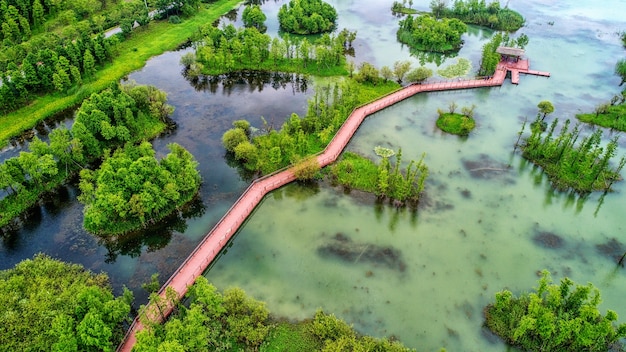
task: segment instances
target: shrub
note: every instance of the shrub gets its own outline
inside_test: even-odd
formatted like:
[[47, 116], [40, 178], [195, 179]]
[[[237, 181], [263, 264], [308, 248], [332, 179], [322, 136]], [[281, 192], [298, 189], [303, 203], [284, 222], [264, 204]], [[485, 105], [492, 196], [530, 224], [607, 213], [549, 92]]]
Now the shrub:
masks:
[[182, 22], [181, 18], [179, 16], [173, 15], [168, 18], [168, 22], [172, 24], [178, 24]]

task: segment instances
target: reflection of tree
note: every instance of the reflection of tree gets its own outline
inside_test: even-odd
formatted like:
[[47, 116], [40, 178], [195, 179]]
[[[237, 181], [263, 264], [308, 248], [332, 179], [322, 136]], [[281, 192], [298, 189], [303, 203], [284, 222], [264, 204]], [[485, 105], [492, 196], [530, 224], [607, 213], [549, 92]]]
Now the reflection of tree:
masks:
[[423, 66], [427, 63], [435, 63], [437, 67], [441, 66], [445, 61], [445, 60], [449, 58], [453, 58], [458, 56], [458, 52], [442, 53], [431, 52], [427, 52], [415, 50], [411, 50], [411, 55], [418, 59], [419, 63]]
[[238, 12], [238, 8], [234, 8], [224, 15], [227, 19], [233, 22], [235, 22], [237, 19]]
[[143, 251], [144, 246], [148, 252], [159, 250], [167, 246], [172, 238], [173, 232], [183, 233], [187, 228], [187, 219], [196, 218], [202, 216], [206, 209], [200, 198], [198, 196], [178, 211], [154, 225], [142, 230], [118, 236], [104, 237], [99, 238], [99, 244], [105, 246], [108, 252], [105, 258], [105, 263], [114, 263], [119, 255], [124, 255], [132, 257], [138, 257]]
[[216, 94], [220, 85], [226, 95], [230, 95], [233, 89], [237, 85], [247, 85], [251, 91], [258, 90], [260, 93], [267, 84], [275, 89], [291, 87], [294, 93], [306, 92], [308, 88], [308, 79], [301, 74], [247, 70], [212, 76], [194, 76], [188, 75], [183, 71], [183, 75], [190, 84], [198, 91], [207, 91]]
[[284, 188], [284, 195], [288, 197], [293, 198], [297, 200], [305, 200], [317, 194], [320, 190], [318, 182], [314, 181], [309, 181], [305, 182], [301, 181], [297, 181], [296, 183], [288, 186]]

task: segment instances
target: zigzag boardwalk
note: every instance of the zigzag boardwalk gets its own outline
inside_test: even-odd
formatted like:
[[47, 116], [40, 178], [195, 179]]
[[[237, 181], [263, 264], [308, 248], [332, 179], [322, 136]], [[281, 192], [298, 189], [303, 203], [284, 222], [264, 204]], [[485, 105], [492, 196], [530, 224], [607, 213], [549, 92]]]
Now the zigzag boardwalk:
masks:
[[[239, 198], [163, 286], [159, 292], [160, 296], [165, 300], [165, 291], [168, 286], [175, 290], [179, 298], [184, 296], [197, 277], [199, 277], [213, 261], [266, 194], [295, 180], [295, 176], [290, 168], [253, 181]], [[487, 79], [480, 79], [419, 84], [411, 85], [387, 95], [375, 101], [357, 108], [352, 112], [323, 152], [316, 159], [322, 168], [336, 160], [365, 118], [367, 116], [421, 92], [429, 92], [499, 86], [503, 84], [508, 70], [523, 73], [549, 76], [549, 72], [529, 71], [527, 61], [524, 68], [517, 63], [513, 64], [501, 62], [498, 66], [494, 75]], [[136, 341], [136, 333], [144, 328], [136, 317], [117, 351], [131, 351]], [[148, 307], [147, 311], [152, 320], [161, 320], [161, 315], [167, 317], [174, 308], [170, 305], [158, 313], [155, 307]]]

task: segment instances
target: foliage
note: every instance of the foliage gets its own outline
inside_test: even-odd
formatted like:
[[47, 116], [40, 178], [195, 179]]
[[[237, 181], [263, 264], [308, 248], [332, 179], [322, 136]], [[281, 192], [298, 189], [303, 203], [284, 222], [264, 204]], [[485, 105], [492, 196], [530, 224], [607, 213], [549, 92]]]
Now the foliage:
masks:
[[344, 29], [336, 35], [324, 34], [314, 42], [310, 42], [305, 38], [296, 41], [288, 36], [281, 38], [272, 38], [268, 35], [260, 33], [256, 27], [237, 29], [231, 25], [219, 29], [209, 24], [200, 28], [198, 35], [201, 39], [201, 44], [197, 46], [195, 54], [198, 67], [195, 73], [188, 68], [186, 74], [191, 76], [200, 72], [214, 75], [243, 70], [261, 70], [302, 73], [309, 73], [317, 75], [343, 75], [348, 74], [344, 67], [345, 63], [344, 53], [356, 38], [356, 33]]
[[452, 8], [446, 7], [445, 1], [439, 0], [433, 0], [430, 4], [431, 9], [437, 18], [444, 17], [457, 18], [465, 23], [478, 25], [509, 32], [514, 32], [523, 26], [525, 21], [523, 17], [518, 12], [508, 9], [507, 7], [501, 8], [499, 1], [493, 1], [487, 5], [486, 0], [454, 0]]
[[438, 20], [428, 15], [422, 15], [415, 17], [409, 15], [404, 20], [399, 21], [399, 28], [397, 32], [397, 38], [400, 42], [408, 45], [412, 48], [423, 51], [440, 52], [446, 52], [459, 50], [462, 44], [461, 35], [467, 31], [467, 27], [464, 23], [457, 19], [448, 19]]
[[190, 300], [189, 307], [181, 306], [178, 314], [170, 317], [164, 325], [146, 322], [147, 328], [137, 333], [137, 341], [133, 350], [140, 351], [149, 350], [169, 351], [170, 346], [179, 346], [185, 350], [201, 350], [222, 351], [239, 350], [245, 348], [249, 350], [255, 350], [267, 338], [271, 325], [268, 319], [269, 313], [264, 303], [248, 298], [241, 289], [235, 288], [226, 290], [223, 295], [201, 275], [189, 290], [188, 296]]
[[[428, 175], [428, 169], [423, 160], [424, 156], [417, 162], [411, 161], [403, 175], [400, 170], [400, 166], [402, 161], [401, 150], [395, 155], [396, 159], [395, 164], [390, 164], [389, 157], [383, 156], [380, 164], [376, 165], [373, 161], [354, 153], [348, 152], [344, 153], [341, 160], [331, 167], [331, 172], [334, 180], [345, 186], [377, 194], [380, 197], [387, 197], [398, 202], [398, 204], [403, 204], [407, 202], [417, 203], [425, 185], [425, 181]], [[382, 153], [386, 155], [390, 153]]]
[[464, 58], [459, 58], [455, 64], [449, 65], [443, 69], [436, 71], [441, 76], [449, 79], [457, 77], [461, 77], [467, 75], [471, 69], [471, 65], [470, 61]]
[[156, 324], [151, 321], [142, 320], [147, 328], [137, 333], [137, 342], [132, 350], [139, 351], [259, 351], [265, 352], [282, 351], [290, 352], [311, 351], [373, 351], [406, 352], [412, 351], [398, 342], [385, 339], [358, 336], [350, 326], [333, 315], [328, 315], [318, 309], [313, 319], [294, 323], [284, 321], [272, 322], [269, 318], [269, 312], [263, 303], [247, 297], [241, 289], [235, 288], [228, 289], [222, 294], [201, 275], [190, 288], [188, 296], [188, 306], [180, 306], [179, 311], [168, 319], [165, 324]]
[[418, 13], [418, 11], [414, 9], [405, 6], [406, 0], [404, 0], [404, 4], [398, 1], [394, 1], [391, 8], [392, 14], [414, 14]]
[[304, 159], [298, 162], [294, 166], [294, 173], [297, 179], [302, 181], [314, 179], [320, 170], [320, 166], [316, 158], [317, 157], [312, 156]]
[[[92, 77], [82, 79], [82, 86], [70, 89], [66, 95], [54, 94], [31, 96], [30, 103], [0, 119], [0, 145], [5, 145], [10, 137], [17, 136], [23, 131], [33, 128], [37, 123], [54, 114], [80, 104], [82, 100], [105, 89], [129, 73], [144, 66], [146, 61], [151, 57], [173, 49], [191, 38], [201, 24], [211, 23], [229, 10], [239, 2], [235, 0], [217, 0], [210, 5], [202, 8], [191, 18], [187, 19], [184, 23], [175, 26], [163, 21], [150, 22], [150, 26], [142, 26], [142, 30], [133, 32], [131, 36], [115, 45], [114, 49], [115, 59], [98, 68]], [[130, 5], [145, 9], [144, 1], [135, 0], [131, 2], [121, 2], [122, 9], [106, 12], [116, 18], [129, 19], [136, 15], [127, 12]], [[45, 48], [50, 45], [56, 45], [57, 41], [53, 33], [45, 32], [39, 42], [31, 44], [31, 48]], [[6, 54], [7, 59], [16, 53], [21, 55], [25, 54], [21, 49], [25, 46], [21, 44], [13, 46], [7, 50], [14, 50], [14, 54]], [[0, 53], [0, 62], [4, 62], [4, 54]], [[121, 36], [112, 36], [111, 40], [118, 40]], [[19, 56], [16, 66], [21, 62], [23, 56]], [[111, 27], [105, 23], [104, 28]], [[144, 22], [139, 18], [138, 23]]]
[[615, 72], [621, 79], [620, 86], [624, 84], [625, 81], [626, 83], [626, 59], [620, 59], [616, 64], [615, 68]]
[[0, 226], [4, 226], [17, 216], [37, 203], [43, 194], [56, 188], [89, 163], [101, 157], [104, 149], [117, 147], [128, 141], [136, 141], [157, 136], [165, 127], [164, 121], [174, 108], [166, 104], [166, 97], [165, 93], [151, 86], [138, 86], [133, 83], [120, 87], [116, 85], [98, 94], [94, 94], [81, 105], [76, 114], [76, 118], [71, 130], [61, 127], [50, 132], [50, 143], [45, 143], [36, 138], [29, 144], [30, 151], [21, 152], [19, 156], [10, 158], [0, 165], [0, 188], [6, 191], [10, 194], [0, 201]]
[[266, 28], [265, 24], [266, 16], [261, 9], [259, 5], [247, 5], [244, 10], [242, 16], [242, 20], [245, 27], [254, 27], [261, 33], [265, 32]]
[[197, 193], [201, 180], [197, 169], [197, 163], [191, 154], [179, 145], [174, 143], [167, 145], [171, 152], [160, 161], [156, 160], [152, 146], [149, 142], [142, 142], [138, 147], [128, 143], [124, 148], [119, 148], [110, 157], [107, 152], [102, 164], [97, 171], [82, 170], [80, 174], [80, 188], [82, 193], [78, 200], [85, 204], [83, 226], [90, 232], [103, 235], [125, 233], [151, 224], [163, 218], [191, 200]]
[[420, 83], [429, 78], [432, 76], [433, 72], [432, 70], [426, 67], [422, 66], [419, 67], [414, 69], [409, 72], [406, 77], [409, 82], [413, 82]]
[[328, 32], [334, 28], [337, 17], [337, 12], [331, 5], [321, 0], [290, 0], [289, 4], [282, 5], [278, 13], [278, 18], [281, 29], [286, 32], [297, 34], [314, 34]]
[[[590, 135], [585, 137], [577, 144], [581, 131], [578, 123], [571, 132], [569, 128], [570, 120], [567, 120], [556, 138], [553, 136], [559, 119], [555, 119], [544, 136], [544, 131], [539, 128], [532, 128], [531, 135], [523, 140], [521, 147], [524, 157], [543, 168], [554, 186], [559, 189], [566, 189], [570, 188], [581, 194], [597, 190], [609, 190], [613, 182], [620, 179], [620, 172], [626, 162], [626, 158], [622, 157], [618, 165], [614, 170], [610, 165], [611, 159], [615, 156], [618, 146], [616, 137], [611, 140], [604, 149], [600, 145], [603, 130], [598, 129]], [[538, 116], [534, 124], [540, 124], [540, 117]]]
[[64, 263], [38, 253], [33, 259], [26, 259], [11, 269], [0, 271], [0, 294], [3, 298], [0, 302], [0, 344], [3, 350], [12, 351], [114, 351], [116, 343], [123, 337], [124, 329], [122, 324], [128, 317], [133, 294], [126, 289], [123, 296], [114, 298], [106, 274], [95, 274], [84, 269], [81, 265]]
[[593, 113], [577, 114], [576, 116], [580, 121], [622, 131], [626, 131], [626, 90], [619, 95], [615, 95], [610, 102], [601, 104], [597, 107]]
[[349, 80], [339, 84], [318, 87], [314, 97], [310, 99], [307, 114], [303, 118], [294, 113], [282, 126], [279, 130], [271, 129], [265, 134], [250, 136], [244, 140], [240, 140], [244, 133], [234, 131], [240, 127], [224, 132], [223, 141], [228, 140], [230, 145], [232, 135], [237, 135], [236, 140], [240, 142], [233, 149], [235, 158], [241, 162], [246, 169], [267, 174], [289, 165], [308, 156], [320, 152], [330, 141], [352, 111], [357, 106], [396, 89], [398, 85], [394, 83], [380, 84], [376, 86], [362, 85]]
[[521, 34], [516, 38], [512, 38], [506, 33], [499, 32], [494, 35], [490, 41], [483, 45], [482, 54], [478, 76], [484, 76], [493, 75], [499, 62], [500, 62], [501, 58], [500, 54], [496, 53], [497, 48], [500, 46], [517, 47], [522, 48], [528, 43], [529, 39], [525, 34]]
[[610, 310], [603, 316], [598, 309], [600, 302], [600, 291], [590, 283], [584, 286], [575, 284], [568, 278], [563, 278], [559, 285], [553, 284], [548, 272], [544, 270], [535, 292], [515, 297], [510, 291], [506, 290], [496, 293], [494, 302], [484, 309], [487, 327], [510, 344], [530, 351], [607, 351], [617, 340], [626, 336], [626, 324], [614, 325], [618, 318], [616, 313]]

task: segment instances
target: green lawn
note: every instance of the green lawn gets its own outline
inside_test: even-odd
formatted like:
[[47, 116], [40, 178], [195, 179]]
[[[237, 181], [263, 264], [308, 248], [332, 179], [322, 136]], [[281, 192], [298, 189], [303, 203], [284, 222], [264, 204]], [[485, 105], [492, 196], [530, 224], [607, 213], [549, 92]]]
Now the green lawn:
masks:
[[118, 47], [118, 54], [113, 62], [99, 69], [95, 77], [86, 80], [82, 86], [74, 89], [70, 95], [50, 94], [38, 98], [29, 105], [5, 116], [0, 118], [0, 147], [5, 146], [10, 138], [19, 135], [24, 131], [33, 128], [38, 122], [59, 112], [79, 104], [85, 98], [95, 92], [99, 92], [131, 72], [144, 66], [147, 60], [168, 50], [172, 50], [189, 39], [201, 24], [211, 23], [238, 5], [241, 0], [219, 0], [212, 4], [201, 8], [197, 15], [178, 24], [171, 24], [166, 21], [151, 22], [146, 28], [137, 28], [129, 39], [121, 43]]

